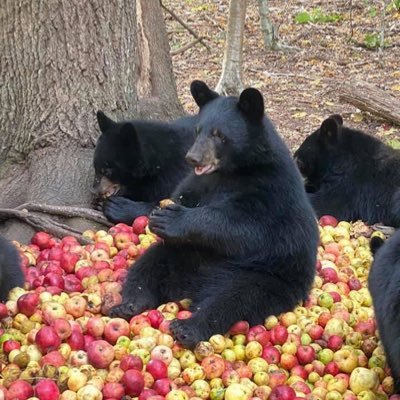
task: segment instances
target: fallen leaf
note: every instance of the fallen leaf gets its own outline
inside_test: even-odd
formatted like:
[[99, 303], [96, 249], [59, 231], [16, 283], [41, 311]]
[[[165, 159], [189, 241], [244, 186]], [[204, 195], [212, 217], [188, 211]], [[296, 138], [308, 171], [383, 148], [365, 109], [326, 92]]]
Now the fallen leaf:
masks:
[[292, 117], [297, 119], [301, 119], [307, 116], [307, 113], [305, 112], [299, 112], [292, 114]]
[[362, 122], [364, 118], [362, 114], [363, 113], [352, 113], [351, 116], [351, 120], [357, 123]]

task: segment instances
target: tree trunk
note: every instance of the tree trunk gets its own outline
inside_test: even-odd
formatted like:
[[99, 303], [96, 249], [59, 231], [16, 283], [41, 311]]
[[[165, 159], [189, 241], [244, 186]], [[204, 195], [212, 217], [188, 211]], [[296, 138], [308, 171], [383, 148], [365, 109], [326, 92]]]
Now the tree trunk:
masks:
[[349, 103], [364, 111], [367, 111], [374, 115], [398, 125], [400, 125], [400, 100], [392, 96], [388, 93], [368, 83], [356, 81], [352, 83], [348, 82], [341, 86], [339, 98], [341, 101]]
[[[115, 118], [146, 118], [169, 119], [183, 114], [176, 91], [163, 15], [158, 0], [34, 0], [4, 0], [0, 10], [0, 118], [2, 122], [0, 140], [0, 207], [15, 207], [26, 202], [38, 202], [57, 205], [89, 206], [91, 201], [92, 167], [93, 150], [99, 131], [95, 117], [97, 109], [104, 110]], [[15, 239], [21, 238], [17, 231], [12, 230]], [[25, 240], [32, 232], [22, 236]]]
[[247, 0], [230, 0], [229, 10], [228, 25], [225, 45], [225, 49], [221, 76], [215, 90], [219, 93], [225, 95], [238, 95], [244, 88], [242, 81], [242, 66], [243, 44], [244, 28], [247, 4]]

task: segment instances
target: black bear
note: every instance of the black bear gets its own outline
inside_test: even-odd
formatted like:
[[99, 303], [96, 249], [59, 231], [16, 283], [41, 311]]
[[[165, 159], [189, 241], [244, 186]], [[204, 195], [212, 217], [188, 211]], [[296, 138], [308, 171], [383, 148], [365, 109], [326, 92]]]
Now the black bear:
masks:
[[159, 201], [170, 196], [177, 185], [189, 171], [188, 166], [185, 161], [185, 155], [194, 139], [194, 126], [197, 116], [184, 117], [170, 123], [137, 120], [116, 122], [107, 117], [103, 112], [99, 111], [97, 115], [98, 124], [102, 132], [97, 142], [94, 155], [95, 178], [93, 188], [97, 195], [108, 197], [103, 204], [103, 212], [108, 219], [113, 222], [123, 222], [129, 224], [139, 215], [147, 215]]
[[305, 179], [306, 190], [317, 215], [330, 214], [341, 220], [353, 221], [360, 219], [370, 224], [379, 223], [395, 227], [400, 227], [400, 151], [392, 148], [374, 137], [357, 130], [343, 126], [343, 121], [340, 115], [333, 115], [322, 122], [321, 127], [309, 136], [305, 140], [294, 155], [300, 171]]
[[395, 391], [400, 393], [400, 334], [399, 330], [400, 324], [400, 231], [398, 230], [394, 235], [383, 244], [382, 240], [378, 238], [371, 238], [371, 250], [375, 253], [368, 280], [368, 285], [373, 301], [374, 310], [380, 337], [395, 384]]
[[149, 248], [129, 271], [123, 290], [122, 303], [111, 310], [111, 315], [127, 318], [167, 301], [192, 298], [192, 316], [185, 320], [174, 320], [170, 327], [176, 339], [191, 349], [199, 340], [205, 340], [212, 334], [226, 332], [235, 321], [244, 319], [253, 324], [261, 323], [266, 316], [288, 311], [307, 298], [315, 273], [318, 232], [315, 216], [306, 195], [301, 178], [289, 151], [264, 113], [263, 97], [258, 90], [251, 88], [244, 90], [239, 97], [221, 97], [209, 89], [203, 81], [194, 81], [191, 86], [191, 92], [200, 109], [196, 132], [197, 138], [185, 157], [194, 170], [178, 186], [171, 199], [176, 203], [153, 211], [150, 217], [150, 229], [164, 240]]
[[0, 236], [0, 301], [5, 301], [10, 290], [16, 287], [23, 287], [24, 283], [24, 276], [20, 266], [20, 260], [19, 255], [17, 249], [13, 245], [13, 244], [6, 240], [4, 237]]

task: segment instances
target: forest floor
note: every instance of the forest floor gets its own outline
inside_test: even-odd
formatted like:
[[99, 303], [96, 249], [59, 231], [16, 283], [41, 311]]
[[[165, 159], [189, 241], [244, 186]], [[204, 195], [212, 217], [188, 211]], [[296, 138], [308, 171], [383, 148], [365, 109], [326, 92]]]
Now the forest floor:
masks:
[[[384, 21], [386, 46], [381, 52], [377, 49], [382, 23], [382, 0], [334, 0], [330, 1], [314, 0], [269, 0], [270, 18], [279, 28], [279, 39], [287, 45], [296, 46], [300, 51], [290, 52], [274, 51], [265, 49], [261, 32], [257, 1], [249, 0], [245, 25], [243, 79], [244, 85], [259, 88], [264, 94], [267, 113], [292, 150], [296, 149], [305, 137], [319, 127], [322, 120], [334, 113], [342, 114], [346, 125], [380, 137], [396, 147], [400, 146], [400, 127], [392, 125], [339, 100], [338, 89], [344, 81], [360, 80], [371, 83], [400, 99], [400, 11], [395, 9], [394, 4], [400, 4], [399, 0], [385, 1], [391, 4], [386, 8]], [[163, 4], [171, 9], [199, 35], [203, 38], [210, 50], [200, 43], [172, 57], [179, 97], [186, 112], [196, 112], [197, 108], [190, 94], [189, 87], [192, 79], [202, 79], [215, 88], [220, 76], [223, 56], [229, 5], [229, 0], [164, 0]], [[167, 13], [165, 13], [171, 49], [175, 51], [194, 40], [193, 36]], [[301, 18], [311, 20], [307, 23], [298, 23]]]

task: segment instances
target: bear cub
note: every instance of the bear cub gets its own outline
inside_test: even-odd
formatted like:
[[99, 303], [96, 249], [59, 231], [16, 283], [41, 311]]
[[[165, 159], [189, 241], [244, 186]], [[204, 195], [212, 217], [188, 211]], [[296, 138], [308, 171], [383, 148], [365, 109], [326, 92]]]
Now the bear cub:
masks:
[[184, 157], [194, 138], [194, 132], [195, 116], [184, 117], [170, 123], [137, 120], [116, 122], [106, 116], [103, 112], [98, 111], [97, 118], [101, 133], [96, 145], [94, 156], [95, 179], [93, 185], [94, 192], [100, 197], [106, 198], [103, 204], [103, 212], [110, 221], [115, 223], [120, 222], [131, 224], [135, 218], [141, 215], [148, 215], [160, 200], [169, 197], [177, 185], [189, 171]]
[[0, 236], [0, 302], [6, 301], [9, 291], [15, 287], [23, 287], [24, 283], [24, 276], [20, 264], [20, 258], [17, 250], [14, 245], [4, 238], [5, 237]]
[[340, 220], [354, 221], [360, 219], [370, 224], [381, 223], [395, 227], [400, 227], [400, 150], [395, 150], [374, 137], [357, 130], [343, 126], [343, 121], [340, 115], [333, 115], [322, 122], [320, 128], [306, 138], [294, 155], [296, 161], [300, 171], [305, 179], [306, 190], [318, 217], [327, 214], [333, 215]]
[[384, 243], [380, 238], [374, 237], [371, 240], [371, 249], [374, 254], [374, 260], [371, 267], [368, 282], [369, 289], [372, 297], [376, 320], [381, 340], [394, 381], [396, 393], [400, 393], [400, 334], [399, 330], [400, 322], [400, 229], [393, 236]]
[[193, 170], [178, 186], [171, 198], [176, 203], [153, 211], [150, 217], [150, 229], [164, 240], [149, 248], [129, 271], [123, 290], [122, 303], [111, 310], [111, 315], [127, 318], [165, 302], [190, 297], [192, 316], [185, 320], [174, 320], [169, 326], [176, 339], [189, 348], [193, 348], [199, 340], [206, 340], [213, 334], [226, 332], [236, 320], [246, 320], [253, 324], [261, 324], [266, 316], [291, 310], [300, 302], [306, 299], [314, 279], [318, 238], [318, 229], [312, 208], [307, 198], [301, 178], [289, 151], [268, 118], [264, 116], [264, 101], [260, 92], [252, 88], [244, 90], [239, 98], [219, 96], [202, 81], [194, 81], [191, 86], [191, 92], [200, 109], [195, 141], [185, 157]]

